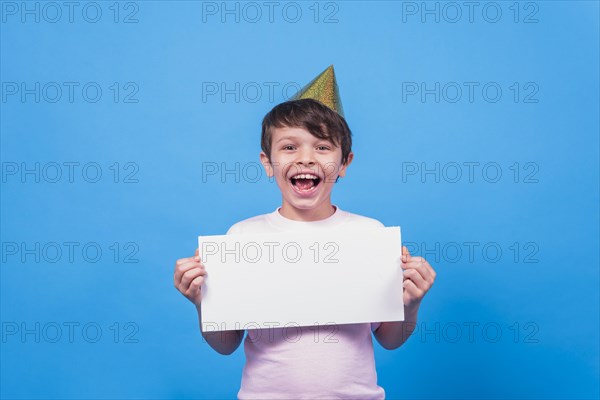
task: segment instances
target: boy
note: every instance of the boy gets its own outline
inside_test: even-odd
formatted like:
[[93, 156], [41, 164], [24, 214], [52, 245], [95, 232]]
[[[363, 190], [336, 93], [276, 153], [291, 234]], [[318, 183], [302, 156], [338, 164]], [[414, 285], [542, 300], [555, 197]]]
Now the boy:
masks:
[[[405, 321], [364, 324], [333, 325], [326, 327], [300, 327], [298, 332], [290, 334], [287, 328], [278, 328], [249, 330], [244, 345], [246, 360], [238, 398], [285, 399], [308, 398], [383, 399], [386, 393], [377, 383], [371, 332], [383, 347], [390, 350], [397, 348], [405, 342], [415, 328], [420, 301], [434, 282], [436, 273], [422, 257], [411, 257], [403, 246], [402, 266], [404, 279], [402, 291], [405, 308]], [[338, 229], [380, 227], [385, 226], [377, 220], [344, 211], [331, 203], [331, 192], [338, 177], [344, 177], [353, 157], [351, 149], [351, 132], [343, 117], [332, 65], [302, 90], [297, 98], [274, 107], [263, 119], [260, 158], [269, 177], [274, 177], [282, 195], [282, 206], [270, 214], [259, 215], [234, 224], [226, 234], [298, 231], [311, 231], [334, 228]], [[177, 260], [174, 278], [176, 288], [196, 305], [201, 326], [200, 304], [202, 284], [207, 273], [196, 250], [196, 256]], [[244, 336], [243, 331], [201, 332], [208, 344], [221, 354], [230, 354], [237, 349]]]

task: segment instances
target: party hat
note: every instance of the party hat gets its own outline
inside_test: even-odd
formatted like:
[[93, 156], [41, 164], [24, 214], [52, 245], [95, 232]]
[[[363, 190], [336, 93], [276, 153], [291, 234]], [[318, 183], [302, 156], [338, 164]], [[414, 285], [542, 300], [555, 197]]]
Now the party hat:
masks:
[[299, 91], [291, 100], [293, 100], [309, 98], [317, 100], [344, 117], [342, 105], [336, 80], [333, 65], [330, 66]]

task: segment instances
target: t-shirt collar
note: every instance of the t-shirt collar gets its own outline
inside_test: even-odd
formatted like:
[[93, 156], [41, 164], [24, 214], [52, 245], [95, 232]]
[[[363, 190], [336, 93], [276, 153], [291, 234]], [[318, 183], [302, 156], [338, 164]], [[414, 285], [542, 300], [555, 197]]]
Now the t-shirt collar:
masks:
[[308, 228], [312, 229], [321, 227], [326, 228], [330, 228], [339, 224], [343, 219], [345, 212], [341, 210], [338, 206], [332, 204], [336, 211], [330, 216], [324, 219], [315, 221], [298, 221], [287, 218], [280, 214], [281, 205], [273, 212], [268, 215], [268, 219], [271, 224], [283, 229], [297, 229]]

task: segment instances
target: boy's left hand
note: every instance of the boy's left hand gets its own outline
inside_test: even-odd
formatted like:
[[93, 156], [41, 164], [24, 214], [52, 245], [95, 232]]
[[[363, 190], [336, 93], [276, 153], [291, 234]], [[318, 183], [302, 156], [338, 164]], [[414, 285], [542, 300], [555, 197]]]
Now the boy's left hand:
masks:
[[402, 250], [403, 286], [403, 296], [405, 312], [417, 314], [418, 309], [421, 301], [434, 282], [436, 277], [436, 273], [429, 263], [422, 257], [415, 257], [411, 256], [407, 248], [403, 245]]

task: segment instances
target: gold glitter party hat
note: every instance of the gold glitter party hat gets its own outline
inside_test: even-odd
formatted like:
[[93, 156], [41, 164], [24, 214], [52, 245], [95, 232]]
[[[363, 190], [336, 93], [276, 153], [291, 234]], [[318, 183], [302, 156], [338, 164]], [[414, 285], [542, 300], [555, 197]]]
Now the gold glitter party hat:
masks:
[[333, 65], [330, 66], [299, 91], [291, 100], [309, 98], [317, 100], [335, 111], [343, 117], [344, 115], [342, 105], [336, 80]]

